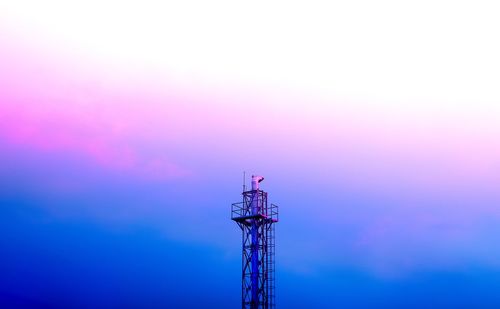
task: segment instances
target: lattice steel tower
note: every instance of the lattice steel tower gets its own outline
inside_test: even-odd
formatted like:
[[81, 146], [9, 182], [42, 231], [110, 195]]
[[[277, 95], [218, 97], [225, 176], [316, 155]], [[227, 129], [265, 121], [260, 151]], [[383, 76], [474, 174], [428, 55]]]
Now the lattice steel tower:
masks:
[[265, 179], [261, 176], [252, 176], [252, 189], [246, 192], [245, 185], [242, 194], [243, 198], [242, 202], [232, 204], [231, 211], [231, 219], [235, 221], [242, 230], [242, 308], [259, 309], [266, 309], [275, 308], [275, 232], [274, 223], [278, 222], [278, 206], [272, 204], [268, 205], [267, 197], [267, 193], [259, 189], [259, 183]]

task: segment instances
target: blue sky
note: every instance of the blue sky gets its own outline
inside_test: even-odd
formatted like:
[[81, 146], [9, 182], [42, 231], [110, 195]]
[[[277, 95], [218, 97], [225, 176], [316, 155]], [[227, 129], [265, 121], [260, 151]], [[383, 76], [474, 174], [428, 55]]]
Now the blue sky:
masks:
[[497, 35], [499, 6], [494, 2], [421, 1], [417, 3], [354, 1], [282, 1], [246, 3], [231, 1], [96, 1], [27, 1], [0, 2], [0, 232], [0, 307], [95, 308], [151, 307], [186, 308], [236, 308], [240, 302], [241, 233], [230, 217], [230, 205], [240, 200], [242, 173], [264, 175], [263, 189], [269, 191], [270, 201], [280, 206], [280, 221], [277, 226], [277, 301], [279, 308], [443, 308], [498, 307], [500, 302], [495, 289], [500, 279], [500, 250], [497, 244], [500, 222], [500, 98], [498, 90], [500, 66]]

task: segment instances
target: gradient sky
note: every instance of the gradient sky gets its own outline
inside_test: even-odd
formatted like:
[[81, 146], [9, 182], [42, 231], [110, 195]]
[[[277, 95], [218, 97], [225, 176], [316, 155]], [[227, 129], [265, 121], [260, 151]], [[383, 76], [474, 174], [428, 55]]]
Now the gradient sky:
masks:
[[500, 42], [498, 38], [500, 6], [493, 1], [253, 1], [117, 1], [109, 0], [47, 1], [0, 1], [0, 291], [0, 306], [7, 308], [235, 308], [240, 305], [241, 233], [230, 217], [230, 203], [240, 201], [242, 171], [264, 175], [263, 188], [269, 192], [271, 201], [281, 207], [277, 229], [277, 303], [280, 308], [498, 308], [500, 304], [500, 189]]

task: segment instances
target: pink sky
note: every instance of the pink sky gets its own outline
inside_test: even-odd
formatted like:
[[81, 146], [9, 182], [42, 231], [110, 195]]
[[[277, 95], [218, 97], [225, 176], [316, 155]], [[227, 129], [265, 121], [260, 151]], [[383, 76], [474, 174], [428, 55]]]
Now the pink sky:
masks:
[[[158, 29], [144, 37], [135, 51], [127, 36], [107, 45], [106, 36], [80, 28], [68, 21], [68, 26], [82, 37], [75, 40], [66, 31], [40, 19], [21, 16], [22, 10], [11, 9], [14, 15], [3, 19], [0, 80], [0, 137], [4, 143], [26, 147], [30, 152], [61, 155], [79, 153], [105, 171], [123, 171], [144, 180], [169, 185], [179, 179], [194, 182], [214, 173], [240, 175], [241, 171], [266, 171], [282, 182], [303, 186], [304, 194], [314, 199], [316, 190], [323, 190], [310, 212], [317, 215], [320, 222], [351, 220], [360, 231], [346, 241], [354, 253], [370, 252], [372, 267], [383, 272], [393, 262], [385, 258], [393, 250], [405, 248], [408, 239], [415, 242], [422, 251], [438, 251], [432, 258], [439, 260], [439, 247], [448, 244], [459, 252], [466, 251], [484, 231], [481, 222], [487, 216], [498, 216], [500, 173], [500, 130], [498, 99], [491, 88], [483, 89], [468, 75], [453, 77], [457, 72], [438, 76], [455, 82], [439, 88], [438, 77], [423, 75], [412, 79], [411, 74], [393, 77], [400, 70], [386, 58], [388, 74], [383, 67], [345, 67], [331, 63], [327, 53], [320, 53], [316, 62], [314, 53], [306, 48], [289, 52], [302, 61], [281, 64], [287, 70], [285, 76], [261, 53], [248, 63], [235, 56], [218, 70], [217, 64], [224, 63], [224, 37], [214, 34], [206, 39], [207, 52], [198, 54], [192, 50], [205, 50], [172, 36], [172, 45], [154, 45]], [[367, 214], [350, 216], [346, 205], [333, 209], [327, 201], [331, 190], [380, 200], [391, 205], [376, 209], [366, 208]], [[159, 57], [180, 43], [192, 47], [184, 58], [179, 50]], [[339, 240], [327, 238], [311, 245], [320, 251]], [[380, 72], [380, 79], [366, 80], [365, 72]], [[378, 93], [370, 82], [395, 91]], [[495, 69], [498, 60], [488, 56], [485, 62]], [[244, 57], [249, 57], [245, 46], [235, 49]], [[365, 63], [357, 58], [345, 58], [347, 63]], [[489, 73], [474, 67], [465, 73]], [[194, 237], [206, 240], [202, 232], [192, 231]], [[115, 28], [104, 23], [103, 30], [105, 34]], [[198, 206], [185, 206], [191, 216]], [[198, 38], [204, 36], [193, 29], [187, 29]], [[478, 75], [488, 82], [493, 80], [490, 75]], [[291, 203], [289, 212], [301, 206]], [[343, 75], [351, 84], [341, 84]], [[351, 41], [346, 38], [338, 40], [346, 44]], [[405, 260], [400, 259], [401, 267], [406, 268]], [[477, 100], [471, 99], [473, 93], [478, 93]], [[212, 45], [210, 38], [222, 46]], [[26, 28], [15, 28], [24, 22]], [[425, 88], [419, 93], [418, 84]], [[411, 268], [417, 263], [410, 259]], [[257, 143], [258, 151], [252, 149]]]

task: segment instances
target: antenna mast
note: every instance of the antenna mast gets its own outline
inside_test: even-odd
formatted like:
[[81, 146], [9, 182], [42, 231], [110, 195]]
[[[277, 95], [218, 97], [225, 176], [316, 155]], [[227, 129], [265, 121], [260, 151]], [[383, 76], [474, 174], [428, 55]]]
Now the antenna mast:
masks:
[[259, 186], [265, 177], [252, 175], [252, 179], [251, 183], [252, 187], [250, 191], [246, 191], [245, 178], [245, 173], [244, 171], [243, 190], [243, 202], [232, 204], [231, 211], [231, 219], [236, 222], [241, 229], [243, 234], [242, 249], [242, 309], [268, 309], [275, 308], [275, 248], [274, 223], [278, 222], [278, 206], [272, 204], [268, 205], [267, 196], [267, 192], [260, 190]]

